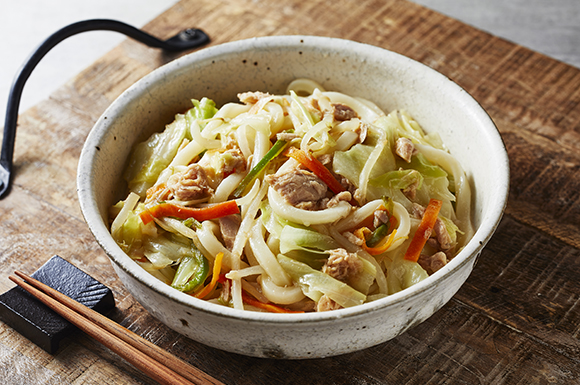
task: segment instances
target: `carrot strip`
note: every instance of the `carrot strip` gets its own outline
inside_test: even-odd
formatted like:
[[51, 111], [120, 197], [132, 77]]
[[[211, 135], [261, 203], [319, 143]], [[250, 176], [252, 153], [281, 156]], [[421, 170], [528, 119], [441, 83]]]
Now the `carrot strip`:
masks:
[[325, 166], [312, 155], [304, 151], [291, 146], [285, 153], [286, 156], [291, 157], [303, 165], [320, 178], [330, 189], [333, 193], [337, 194], [340, 192], [345, 191], [345, 189]]
[[370, 254], [374, 256], [381, 254], [387, 251], [394, 241], [398, 229], [394, 229], [389, 236], [384, 238], [377, 246], [373, 247], [367, 246], [366, 241], [367, 236], [371, 234], [371, 230], [366, 227], [362, 227], [354, 231], [354, 235], [362, 241], [361, 247]]
[[394, 215], [389, 215], [388, 223], [384, 223], [375, 228], [374, 230], [367, 239], [366, 245], [371, 248], [376, 247], [380, 244], [384, 243], [387, 236], [389, 230], [397, 228], [398, 222]]
[[270, 312], [277, 313], [305, 313], [302, 311], [295, 311], [284, 308], [271, 303], [264, 303], [257, 300], [247, 295], [245, 291], [242, 291], [242, 300], [247, 304]]
[[154, 206], [144, 211], [139, 215], [144, 224], [147, 224], [153, 220], [153, 218], [168, 217], [175, 217], [183, 219], [193, 218], [200, 222], [205, 220], [218, 218], [233, 214], [239, 213], [239, 208], [235, 200], [232, 200], [201, 208], [196, 208], [186, 207], [170, 203], [162, 203]]
[[222, 251], [216, 255], [213, 268], [212, 277], [210, 283], [203, 288], [197, 293], [194, 296], [197, 298], [202, 299], [206, 296], [213, 290], [217, 283], [220, 277], [220, 274], [223, 257], [224, 255]]
[[364, 242], [366, 243], [366, 238], [373, 232], [367, 227], [363, 226], [363, 227], [357, 229], [352, 233]]
[[431, 235], [440, 210], [442, 206], [442, 201], [433, 199], [431, 199], [424, 213], [421, 221], [416, 232], [413, 237], [409, 246], [405, 254], [404, 259], [415, 262], [419, 259], [422, 250]]
[[374, 247], [368, 247], [364, 241], [362, 245], [362, 246], [365, 251], [374, 256], [381, 254], [387, 251], [390, 247], [394, 241], [397, 231], [397, 229], [394, 229], [392, 233], [384, 240], [378, 245]]

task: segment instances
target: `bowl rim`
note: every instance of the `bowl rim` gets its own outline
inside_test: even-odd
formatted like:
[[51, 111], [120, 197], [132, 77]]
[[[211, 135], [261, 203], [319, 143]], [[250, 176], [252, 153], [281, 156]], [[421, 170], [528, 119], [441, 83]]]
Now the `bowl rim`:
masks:
[[[136, 82], [127, 89], [110, 105], [96, 122], [88, 135], [79, 160], [77, 176], [77, 190], [82, 214], [90, 230], [113, 263], [134, 279], [156, 292], [180, 304], [211, 315], [248, 322], [284, 324], [329, 321], [351, 317], [355, 317], [404, 302], [410, 298], [418, 296], [434, 287], [436, 283], [445, 281], [471, 260], [471, 256], [476, 259], [499, 225], [507, 204], [509, 189], [509, 164], [506, 147], [496, 126], [490, 116], [476, 100], [460, 86], [444, 75], [426, 65], [400, 54], [380, 47], [345, 39], [304, 35], [259, 37], [229, 42], [202, 49], [174, 60], [156, 69]], [[482, 221], [469, 242], [446, 266], [422, 281], [399, 292], [371, 302], [347, 308], [326, 312], [280, 314], [239, 310], [201, 300], [179, 291], [160, 281], [148, 273], [120, 249], [114, 241], [100, 214], [91, 186], [90, 176], [95, 152], [95, 145], [106, 133], [106, 126], [118, 113], [117, 109], [133, 99], [134, 95], [142, 87], [168, 75], [180, 68], [205, 59], [261, 47], [265, 48], [294, 46], [307, 47], [321, 45], [335, 49], [345, 49], [388, 56], [389, 60], [395, 60], [425, 72], [443, 88], [455, 93], [463, 93], [463, 101], [481, 125], [488, 128], [485, 133], [490, 141], [495, 144], [497, 160], [501, 166], [497, 175], [499, 182], [493, 196], [496, 201], [482, 217]]]

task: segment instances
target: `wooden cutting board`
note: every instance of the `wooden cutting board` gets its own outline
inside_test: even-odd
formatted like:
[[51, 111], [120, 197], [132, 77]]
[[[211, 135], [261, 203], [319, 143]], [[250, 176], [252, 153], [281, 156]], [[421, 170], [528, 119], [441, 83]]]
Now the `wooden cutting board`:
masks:
[[[254, 36], [300, 34], [339, 37], [375, 45], [409, 56], [445, 74], [474, 96], [497, 124], [509, 153], [511, 170], [510, 198], [504, 218], [465, 285], [446, 306], [422, 324], [391, 341], [363, 351], [333, 358], [299, 361], [248, 358], [206, 347], [175, 333], [155, 320], [130, 296], [115, 275], [109, 261], [88, 230], [81, 215], [76, 194], [76, 168], [83, 142], [96, 119], [121, 92], [153, 69], [178, 57], [127, 40], [57, 90], [51, 97], [20, 115], [15, 152], [15, 185], [10, 195], [0, 202], [0, 293], [14, 286], [6, 277], [16, 269], [31, 273], [56, 253], [113, 289], [118, 305], [111, 318], [228, 384], [519, 384], [580, 383], [580, 80], [579, 70], [404, 0], [321, 1], [183, 0], [144, 27], [147, 31], [165, 39], [186, 27], [200, 27], [211, 36], [213, 45]], [[151, 384], [155, 383], [88, 337], [78, 333], [62, 342], [57, 354], [49, 355], [0, 321], [0, 378], [9, 384]]]

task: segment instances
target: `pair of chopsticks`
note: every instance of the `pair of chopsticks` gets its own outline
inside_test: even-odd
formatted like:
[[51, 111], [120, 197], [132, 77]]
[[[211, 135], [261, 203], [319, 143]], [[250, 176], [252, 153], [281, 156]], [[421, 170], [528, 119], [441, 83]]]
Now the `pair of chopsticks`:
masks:
[[107, 347], [153, 379], [162, 384], [186, 385], [190, 384], [207, 385], [222, 385], [224, 384], [185, 362], [104, 316], [41, 282], [23, 273], [17, 271], [13, 274], [23, 279], [21, 280], [12, 275], [8, 278], [87, 334]]

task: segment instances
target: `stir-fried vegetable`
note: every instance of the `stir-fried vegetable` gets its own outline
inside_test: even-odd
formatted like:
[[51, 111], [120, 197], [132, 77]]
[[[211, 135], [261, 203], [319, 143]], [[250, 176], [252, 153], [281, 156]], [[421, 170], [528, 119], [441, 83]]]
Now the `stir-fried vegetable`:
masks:
[[389, 294], [393, 294], [410, 287], [428, 277], [426, 272], [418, 263], [401, 258], [396, 258], [389, 266], [387, 269], [387, 281], [389, 290]]
[[230, 215], [239, 213], [239, 208], [235, 200], [228, 201], [201, 208], [192, 208], [170, 203], [161, 203], [143, 211], [140, 216], [144, 224], [147, 224], [153, 220], [153, 218], [168, 217], [174, 217], [182, 219], [187, 219], [192, 218], [200, 222], [209, 219], [215, 219]]
[[[360, 177], [366, 164], [366, 160], [370, 157], [374, 149], [374, 146], [363, 144], [356, 144], [346, 151], [337, 151], [334, 155], [332, 166], [335, 173], [344, 177], [350, 181], [356, 188], [360, 188]], [[389, 148], [385, 146], [385, 149], [380, 153], [379, 157], [370, 171], [369, 178], [369, 182], [380, 176], [395, 169], [396, 165], [393, 154]], [[380, 199], [383, 195], [391, 196], [389, 186], [377, 185], [369, 183], [367, 187], [367, 200]]]
[[125, 201], [121, 201], [112, 208], [116, 209], [120, 209], [115, 219], [111, 225], [111, 234], [117, 243], [125, 252], [130, 253], [132, 249], [141, 247], [143, 243], [142, 235], [145, 227], [143, 223], [139, 220], [139, 216], [134, 209], [137, 205], [138, 199], [139, 199], [137, 194], [131, 193]]
[[376, 247], [380, 243], [382, 242], [389, 233], [389, 231], [396, 228], [397, 221], [393, 214], [394, 212], [394, 203], [392, 199], [387, 197], [383, 197], [384, 208], [388, 217], [388, 222], [380, 225], [373, 231], [365, 242], [367, 247], [372, 248]]
[[237, 187], [231, 195], [235, 198], [239, 198], [249, 185], [262, 173], [269, 163], [281, 153], [282, 153], [288, 142], [284, 140], [277, 140], [270, 150], [266, 154], [256, 165], [244, 178]]
[[423, 181], [423, 177], [421, 173], [416, 170], [410, 169], [398, 169], [400, 170], [391, 171], [384, 174], [370, 181], [370, 184], [377, 186], [387, 186], [392, 189], [404, 190], [408, 188], [413, 185], [416, 185], [419, 190], [422, 185]]
[[193, 99], [191, 100], [195, 107], [188, 110], [187, 114], [190, 118], [202, 120], [209, 119], [215, 115], [219, 111], [216, 107], [215, 102], [210, 99], [203, 97], [200, 101]]
[[212, 274], [212, 278], [209, 284], [195, 294], [195, 297], [202, 299], [204, 298], [212, 292], [218, 282], [220, 278], [220, 272], [222, 264], [223, 257], [223, 253], [221, 252], [216, 255]]
[[200, 286], [201, 286], [207, 277], [209, 271], [209, 267], [207, 259], [203, 255], [197, 248], [193, 247], [191, 256], [184, 257], [180, 262], [171, 285], [173, 287], [179, 290], [187, 293], [195, 290]]
[[310, 229], [291, 226], [288, 225], [284, 227], [280, 235], [280, 252], [284, 254], [292, 250], [301, 250], [313, 252], [323, 253], [327, 250], [338, 248], [339, 244], [331, 237], [317, 232]]
[[218, 111], [215, 107], [215, 103], [207, 98], [203, 98], [199, 103], [196, 99], [191, 101], [195, 106], [184, 115], [178, 114], [173, 122], [161, 133], [153, 134], [149, 140], [136, 146], [132, 154], [126, 176], [129, 181], [129, 189], [143, 197], [148, 189], [153, 185], [161, 173], [171, 162], [185, 139], [190, 140], [189, 126], [191, 117], [198, 119], [207, 119], [212, 117]]
[[[397, 232], [395, 228], [388, 237], [383, 238], [380, 243], [372, 247], [368, 246], [368, 243], [364, 242], [362, 244], [363, 249], [373, 256], [376, 256], [384, 253], [389, 250], [395, 239]], [[354, 234], [362, 240], [365, 240], [364, 231], [365, 228], [361, 228]]]
[[305, 295], [316, 301], [318, 301], [322, 295], [326, 295], [341, 306], [346, 307], [350, 307], [364, 303], [366, 296], [362, 293], [354, 289], [345, 283], [333, 278], [326, 274], [314, 269], [303, 263], [296, 261], [281, 254], [278, 254], [278, 261], [295, 282], [301, 287]]
[[304, 311], [295, 311], [284, 308], [271, 303], [264, 303], [257, 300], [251, 297], [244, 291], [242, 293], [242, 298], [243, 302], [247, 304], [266, 311], [274, 313], [304, 313]]
[[442, 202], [438, 200], [432, 199], [424, 212], [421, 222], [411, 241], [404, 258], [409, 261], [416, 262], [419, 258], [422, 250], [431, 235], [440, 210], [442, 205]]
[[415, 170], [420, 173], [423, 177], [428, 178], [435, 178], [448, 177], [448, 173], [443, 169], [439, 166], [432, 163], [428, 161], [426, 157], [420, 153], [416, 153], [412, 158], [410, 163], [400, 163], [400, 167], [411, 170]]
[[330, 190], [336, 194], [345, 190], [344, 188], [326, 167], [312, 155], [294, 147], [290, 147], [285, 153], [288, 157], [295, 159], [315, 174], [327, 185]]

